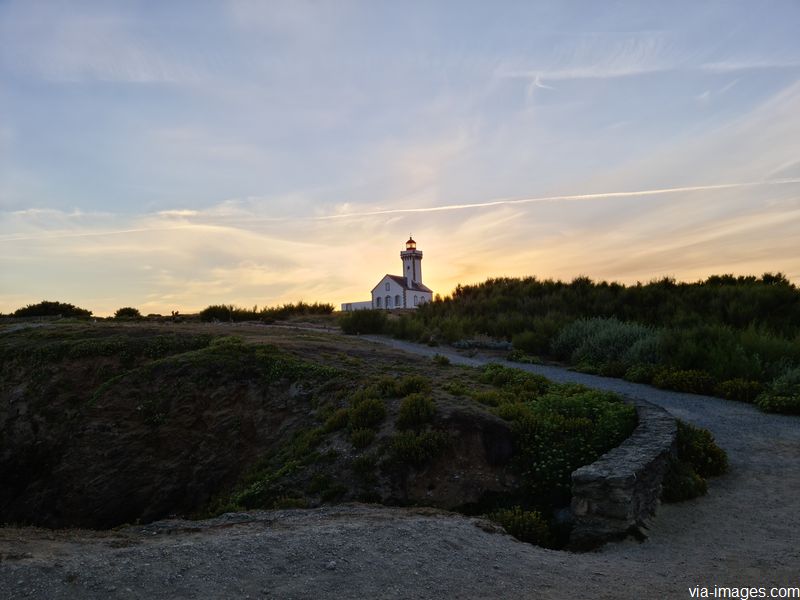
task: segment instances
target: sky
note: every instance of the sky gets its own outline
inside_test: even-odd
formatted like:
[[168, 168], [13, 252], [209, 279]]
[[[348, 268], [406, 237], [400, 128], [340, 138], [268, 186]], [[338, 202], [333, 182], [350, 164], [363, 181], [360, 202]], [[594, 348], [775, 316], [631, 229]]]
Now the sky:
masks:
[[400, 253], [410, 233], [423, 253], [424, 283], [444, 296], [456, 286], [504, 276], [644, 282], [668, 276], [691, 282], [713, 274], [781, 272], [800, 285], [800, 2], [705, 2], [420, 1], [99, 1], [0, 0], [0, 313], [43, 300], [70, 302], [102, 316], [128, 305], [147, 313], [193, 312], [214, 303], [269, 306], [297, 300], [339, 303], [366, 300], [384, 273], [401, 273]]

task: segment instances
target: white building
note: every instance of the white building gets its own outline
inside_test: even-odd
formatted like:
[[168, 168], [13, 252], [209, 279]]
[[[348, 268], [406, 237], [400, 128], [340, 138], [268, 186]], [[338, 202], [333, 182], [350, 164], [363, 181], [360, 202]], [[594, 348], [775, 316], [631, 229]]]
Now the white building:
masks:
[[422, 251], [416, 249], [416, 242], [410, 237], [406, 244], [406, 249], [400, 253], [403, 266], [403, 275], [385, 275], [371, 291], [372, 301], [346, 303], [342, 304], [342, 311], [370, 309], [416, 308], [421, 304], [432, 301], [433, 292], [422, 283], [422, 276], [421, 263], [423, 255]]

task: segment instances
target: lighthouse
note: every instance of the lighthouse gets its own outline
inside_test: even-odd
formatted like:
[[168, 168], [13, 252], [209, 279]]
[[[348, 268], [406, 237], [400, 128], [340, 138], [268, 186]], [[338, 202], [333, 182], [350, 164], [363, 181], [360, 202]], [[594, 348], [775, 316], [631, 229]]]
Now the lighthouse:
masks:
[[423, 255], [422, 251], [417, 249], [416, 242], [411, 235], [405, 244], [405, 249], [400, 252], [403, 269], [403, 275], [394, 275], [386, 274], [371, 291], [372, 301], [354, 302], [342, 304], [342, 311], [348, 311], [366, 309], [393, 309], [416, 308], [424, 303], [431, 302], [433, 298], [433, 291], [423, 284], [421, 264]]

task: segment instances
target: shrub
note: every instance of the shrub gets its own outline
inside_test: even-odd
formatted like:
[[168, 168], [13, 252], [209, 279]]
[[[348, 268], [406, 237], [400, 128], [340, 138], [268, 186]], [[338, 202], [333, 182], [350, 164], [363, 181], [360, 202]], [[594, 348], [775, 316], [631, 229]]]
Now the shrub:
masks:
[[543, 361], [537, 356], [529, 355], [524, 352], [520, 350], [515, 349], [508, 353], [506, 360], [510, 362], [514, 362], [526, 364], [543, 364]]
[[398, 428], [403, 429], [417, 428], [431, 421], [435, 413], [435, 404], [432, 399], [420, 393], [413, 393], [404, 398], [400, 405], [397, 421]]
[[117, 310], [114, 315], [114, 319], [138, 319], [142, 317], [139, 310], [132, 307], [124, 307]]
[[674, 370], [665, 368], [659, 370], [654, 374], [652, 382], [653, 385], [660, 388], [674, 390], [682, 392], [708, 395], [714, 393], [715, 381], [707, 372], [692, 369], [688, 370]]
[[511, 535], [521, 541], [547, 547], [552, 543], [548, 525], [539, 511], [527, 511], [518, 506], [508, 509], [501, 509], [488, 515], [490, 519], [498, 523]]
[[800, 414], [800, 367], [796, 367], [787, 371], [783, 374], [772, 381], [767, 390], [760, 394], [755, 401], [756, 405], [762, 410], [766, 412], [773, 412], [787, 414]]
[[418, 433], [412, 431], [398, 432], [391, 440], [389, 448], [389, 456], [391, 462], [409, 465], [419, 468], [440, 454], [448, 447], [450, 440], [446, 433], [438, 431], [430, 431]]
[[241, 308], [231, 304], [227, 305], [211, 305], [200, 311], [199, 316], [202, 321], [232, 321], [236, 322], [250, 320], [255, 320], [258, 318], [255, 311]]
[[394, 388], [394, 396], [403, 397], [413, 393], [429, 392], [431, 388], [431, 382], [423, 376], [417, 375], [408, 375], [400, 378], [396, 380]]
[[433, 361], [435, 365], [442, 366], [449, 366], [451, 363], [450, 359], [446, 356], [436, 353], [433, 357]]
[[652, 333], [639, 338], [622, 354], [621, 361], [627, 365], [642, 364], [646, 364], [653, 365], [661, 362], [661, 337], [660, 333], [652, 332]]
[[627, 369], [623, 376], [624, 379], [632, 382], [650, 384], [657, 370], [655, 366], [647, 364], [635, 364]]
[[380, 334], [385, 332], [387, 328], [387, 316], [384, 310], [359, 310], [344, 314], [340, 319], [339, 323], [343, 332], [349, 335], [368, 334]]
[[715, 444], [713, 436], [708, 430], [696, 427], [678, 420], [677, 443], [677, 455], [680, 460], [689, 464], [700, 477], [718, 476], [726, 472], [728, 467], [727, 454]]
[[350, 440], [355, 448], [360, 449], [367, 447], [373, 442], [376, 436], [375, 430], [370, 428], [359, 428], [357, 429], [353, 429], [350, 433]]
[[785, 396], [770, 394], [762, 394], [757, 399], [755, 403], [758, 408], [765, 412], [800, 415], [800, 396]]
[[550, 381], [539, 375], [531, 374], [515, 368], [510, 368], [497, 364], [489, 364], [484, 368], [480, 378], [482, 382], [491, 384], [497, 387], [513, 390], [516, 392], [527, 392], [532, 395], [538, 395], [547, 391], [550, 386]]
[[348, 408], [338, 408], [326, 421], [324, 427], [325, 432], [331, 432], [342, 429], [348, 425], [350, 416], [350, 412]]
[[679, 460], [671, 459], [662, 484], [662, 501], [669, 503], [680, 502], [707, 494], [707, 483], [689, 464]]
[[625, 363], [621, 361], [611, 361], [600, 364], [598, 371], [601, 376], [608, 377], [617, 377], [615, 378], [623, 377], [627, 370], [627, 367]]
[[708, 324], [686, 325], [665, 331], [662, 337], [664, 353], [669, 365], [677, 369], [695, 369], [707, 372], [720, 381], [740, 377], [751, 379], [759, 377], [762, 370], [760, 359], [755, 355], [748, 355], [744, 348], [740, 343], [740, 334], [728, 326]]
[[559, 331], [568, 323], [568, 319], [560, 315], [549, 314], [542, 317], [535, 317], [530, 322], [525, 325], [525, 330], [514, 334], [511, 339], [514, 350], [526, 355], [546, 355], [550, 353], [551, 342], [557, 335]]
[[350, 410], [349, 420], [351, 428], [355, 429], [366, 428], [374, 428], [380, 425], [386, 417], [386, 408], [383, 400], [375, 398], [366, 398], [357, 405], [352, 407]]
[[[259, 314], [264, 321], [280, 320], [295, 316], [331, 314], [334, 310], [334, 306], [328, 303], [316, 303], [310, 304], [300, 301], [297, 304], [287, 303], [281, 306], [269, 308], [262, 308]], [[255, 306], [252, 313], [256, 313]]]
[[399, 319], [386, 322], [386, 331], [397, 338], [415, 341], [422, 341], [430, 339], [430, 333], [426, 328], [424, 324], [409, 315], [401, 315]]
[[374, 453], [365, 453], [353, 459], [352, 468], [357, 477], [362, 480], [369, 482], [373, 482], [376, 479], [375, 474], [378, 464], [378, 456]]
[[574, 364], [586, 363], [592, 365], [616, 362], [643, 362], [639, 355], [648, 356], [657, 351], [658, 343], [657, 333], [652, 328], [636, 323], [622, 322], [615, 318], [596, 318], [580, 319], [564, 327], [552, 343], [552, 351], [561, 358], [570, 360]]
[[448, 392], [454, 396], [463, 396], [467, 395], [468, 391], [467, 386], [462, 383], [458, 381], [451, 381], [443, 386], [444, 390]]
[[16, 317], [35, 317], [50, 316], [73, 317], [91, 317], [92, 311], [80, 308], [68, 303], [49, 301], [43, 301], [37, 304], [32, 304], [16, 310], [12, 315]]
[[729, 399], [744, 402], [752, 403], [763, 389], [763, 385], [757, 381], [753, 381], [739, 378], [724, 381], [718, 384], [715, 391], [718, 396]]
[[604, 452], [622, 442], [636, 426], [636, 413], [633, 407], [620, 401], [617, 395], [582, 388], [581, 386], [556, 386], [548, 393], [533, 401], [504, 404], [496, 411], [499, 416], [512, 421], [511, 429], [514, 448], [514, 466], [520, 476], [529, 499], [537, 504], [558, 505], [568, 502], [570, 493], [570, 475], [575, 469], [594, 460]]
[[678, 420], [677, 441], [677, 456], [671, 459], [663, 481], [662, 498], [665, 502], [680, 502], [703, 495], [707, 492], [706, 477], [721, 475], [728, 469], [727, 454], [715, 444], [712, 434], [707, 430], [698, 428]]

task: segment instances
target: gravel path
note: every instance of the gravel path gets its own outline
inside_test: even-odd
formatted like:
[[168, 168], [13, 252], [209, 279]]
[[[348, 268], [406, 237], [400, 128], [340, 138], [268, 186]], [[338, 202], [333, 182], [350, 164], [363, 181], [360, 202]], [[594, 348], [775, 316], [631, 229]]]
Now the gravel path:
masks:
[[[730, 458], [731, 473], [711, 481], [708, 496], [682, 504], [662, 506], [645, 543], [631, 541], [609, 544], [596, 553], [576, 554], [547, 550], [520, 543], [480, 520], [431, 510], [357, 506], [329, 507], [307, 511], [271, 511], [226, 516], [202, 523], [164, 522], [113, 532], [56, 532], [33, 529], [0, 529], [0, 598], [553, 598], [688, 598], [694, 586], [752, 587], [800, 586], [800, 418], [762, 414], [749, 405], [675, 392], [538, 365], [516, 365], [560, 382], [570, 381], [646, 399], [664, 407], [677, 417], [711, 430]], [[457, 364], [481, 365], [487, 358], [466, 358], [452, 351], [384, 339], [372, 340], [422, 355], [444, 354]]]

